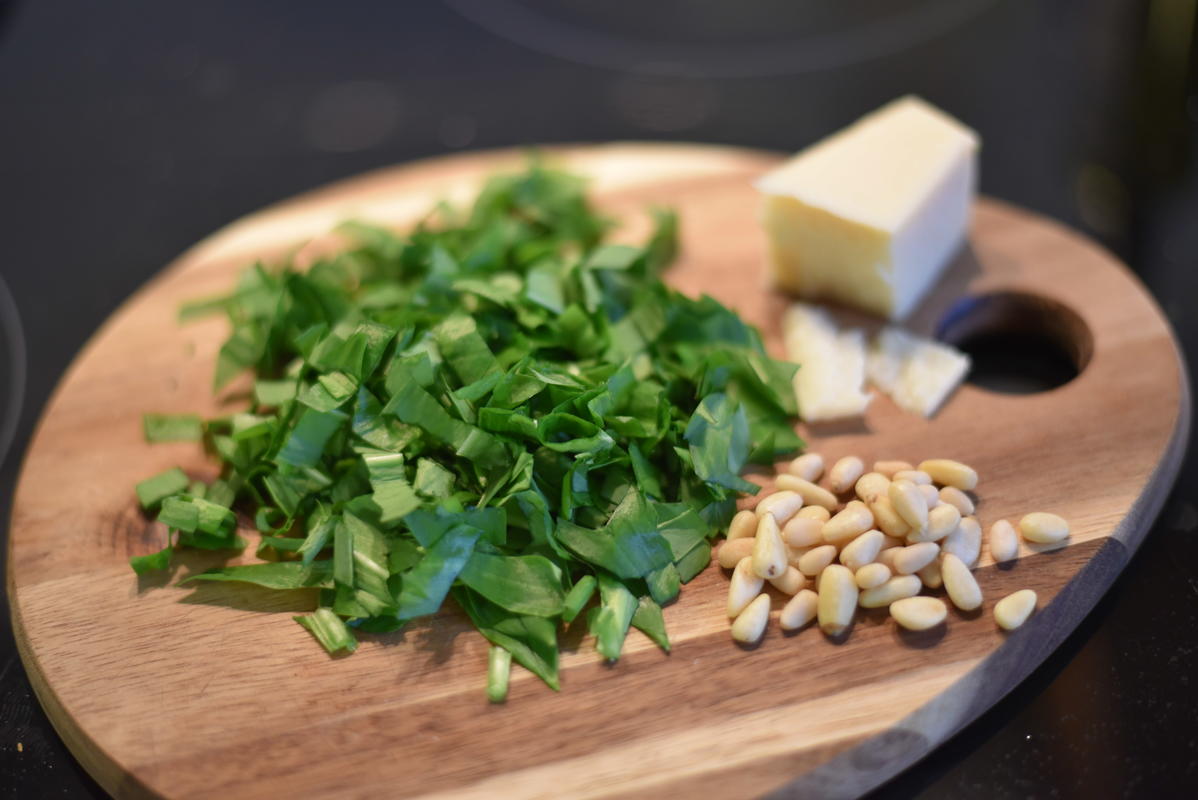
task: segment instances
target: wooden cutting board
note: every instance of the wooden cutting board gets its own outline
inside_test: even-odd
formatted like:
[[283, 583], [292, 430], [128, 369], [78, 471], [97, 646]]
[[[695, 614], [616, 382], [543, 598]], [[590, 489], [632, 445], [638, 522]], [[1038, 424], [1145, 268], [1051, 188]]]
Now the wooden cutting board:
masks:
[[[248, 217], [198, 244], [125, 303], [78, 356], [49, 404], [27, 454], [12, 513], [8, 583], [18, 646], [39, 697], [67, 744], [99, 782], [116, 796], [232, 797], [515, 796], [750, 796], [776, 791], [818, 797], [857, 795], [911, 764], [989, 707], [1027, 675], [1085, 615], [1137, 548], [1173, 482], [1187, 437], [1190, 409], [1185, 372], [1165, 319], [1141, 285], [1111, 255], [1061, 226], [994, 201], [978, 202], [970, 246], [910, 324], [926, 333], [951, 318], [951, 332], [1010, 321], [1047, 330], [1084, 364], [1079, 377], [1056, 390], [1017, 397], [964, 386], [932, 422], [906, 414], [879, 397], [863, 423], [806, 431], [813, 447], [829, 457], [962, 457], [980, 470], [981, 523], [1038, 509], [1060, 512], [1074, 524], [1070, 546], [997, 569], [984, 557], [978, 576], [987, 599], [980, 615], [951, 614], [943, 631], [920, 635], [900, 634], [882, 612], [863, 615], [847, 641], [833, 644], [814, 629], [784, 637], [774, 624], [756, 650], [732, 643], [723, 610], [727, 578], [713, 565], [665, 611], [674, 650], [666, 656], [635, 630], [618, 665], [600, 664], [589, 641], [567, 635], [559, 694], [517, 668], [507, 705], [489, 706], [484, 697], [486, 643], [455, 610], [413, 623], [404, 633], [368, 637], [353, 657], [330, 659], [288, 615], [309, 604], [234, 583], [177, 588], [172, 581], [134, 576], [126, 558], [162, 547], [166, 531], [137, 511], [133, 483], [177, 463], [197, 477], [213, 478], [215, 469], [192, 444], [146, 445], [139, 434], [142, 411], [215, 413], [244, 401], [215, 402], [209, 392], [214, 356], [226, 330], [219, 320], [179, 327], [174, 316], [182, 300], [225, 292], [240, 268], [255, 258], [274, 259], [350, 216], [406, 227], [440, 198], [466, 200], [493, 169], [519, 165], [520, 153], [501, 152], [426, 161], [343, 182]], [[781, 355], [779, 316], [786, 301], [765, 289], [764, 245], [750, 181], [777, 161], [776, 155], [712, 147], [634, 144], [571, 149], [555, 154], [568, 168], [589, 174], [601, 205], [629, 222], [622, 233], [635, 238], [646, 229], [644, 206], [670, 204], [682, 215], [683, 256], [668, 280], [685, 291], [711, 293], [761, 327], [772, 351]], [[996, 599], [1025, 586], [1040, 592], [1040, 611], [1010, 636], [997, 631], [990, 613]], [[216, 564], [212, 554], [186, 554], [174, 578]], [[332, 246], [327, 236], [299, 253]]]

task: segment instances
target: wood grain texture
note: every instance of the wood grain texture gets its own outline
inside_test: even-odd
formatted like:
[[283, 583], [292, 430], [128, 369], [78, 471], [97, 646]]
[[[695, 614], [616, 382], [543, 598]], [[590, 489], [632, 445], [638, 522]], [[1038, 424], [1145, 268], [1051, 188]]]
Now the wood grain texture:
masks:
[[[210, 397], [211, 370], [225, 327], [218, 320], [179, 328], [174, 317], [180, 301], [226, 290], [237, 270], [253, 258], [275, 258], [303, 244], [299, 257], [337, 244], [328, 229], [349, 216], [408, 226], [438, 198], [467, 199], [487, 172], [520, 160], [508, 151], [422, 162], [347, 181], [246, 218], [197, 245], [130, 299], [88, 343], [51, 399], [27, 454], [12, 513], [8, 583], [18, 646], [41, 701], [72, 750], [106, 789], [119, 796], [215, 796], [646, 797], [692, 790], [707, 796], [849, 796], [868, 789], [915, 761], [1010, 690], [1077, 624], [1121, 569], [1156, 515], [1176, 473], [1190, 422], [1187, 380], [1166, 322], [1138, 282], [1103, 250], [1054, 224], [992, 201], [978, 202], [970, 246], [910, 324], [930, 332], [962, 297], [1011, 290], [1056, 301], [1074, 311], [1092, 341], [1092, 354], [1080, 377], [1053, 391], [1023, 396], [999, 395], [966, 385], [931, 422], [901, 412], [881, 397], [862, 423], [803, 431], [826, 457], [965, 458], [981, 472], [979, 516], [984, 524], [1035, 509], [1056, 510], [1074, 523], [1069, 547], [1026, 556], [1001, 570], [984, 559], [978, 575], [987, 599], [980, 615], [951, 614], [943, 630], [917, 635], [897, 631], [883, 612], [863, 613], [847, 641], [834, 644], [812, 630], [784, 637], [774, 625], [753, 651], [732, 644], [723, 613], [726, 578], [713, 565], [665, 611], [675, 650], [667, 657], [635, 630], [618, 665], [599, 664], [590, 643], [573, 630], [566, 633], [560, 694], [518, 669], [506, 705], [488, 706], [483, 693], [487, 643], [450, 609], [396, 634], [368, 636], [353, 657], [330, 659], [288, 615], [311, 603], [232, 583], [185, 587], [132, 575], [126, 558], [161, 547], [166, 531], [138, 513], [133, 483], [177, 463], [196, 477], [213, 478], [215, 468], [190, 444], [145, 445], [139, 432], [142, 411], [215, 413], [243, 402], [235, 394]], [[667, 280], [684, 291], [712, 293], [761, 327], [771, 350], [781, 355], [779, 318], [786, 299], [768, 291], [752, 179], [777, 161], [775, 156], [743, 150], [674, 145], [612, 145], [557, 152], [567, 167], [587, 173], [604, 208], [628, 221], [621, 234], [636, 238], [647, 229], [644, 206], [667, 203], [681, 212], [684, 255]], [[1003, 636], [989, 617], [995, 600], [1024, 586], [1040, 592], [1040, 610], [1022, 630]], [[214, 554], [188, 553], [173, 578], [217, 564]]]

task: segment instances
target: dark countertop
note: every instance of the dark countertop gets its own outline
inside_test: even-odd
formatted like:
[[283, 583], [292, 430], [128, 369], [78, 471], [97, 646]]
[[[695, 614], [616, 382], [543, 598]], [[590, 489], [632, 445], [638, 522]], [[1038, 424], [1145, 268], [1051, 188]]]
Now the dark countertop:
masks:
[[[49, 392], [85, 339], [127, 295], [189, 244], [248, 211], [328, 181], [408, 159], [460, 150], [527, 143], [627, 139], [681, 139], [793, 150], [900, 93], [918, 92], [977, 128], [983, 136], [983, 191], [1053, 216], [1098, 237], [1128, 261], [1158, 297], [1188, 353], [1198, 353], [1197, 182], [1188, 165], [1198, 108], [1192, 77], [1193, 4], [1107, 0], [1037, 3], [1030, 0], [854, 0], [832, 5], [746, 0], [735, 7], [711, 1], [589, 4], [578, 0], [429, 0], [421, 4], [219, 0], [192, 4], [115, 0], [101, 4], [0, 1], [0, 317], [11, 323], [2, 285], [12, 293], [23, 329], [25, 368], [4, 349], [16, 339], [11, 325], [0, 327], [0, 522], [5, 527], [20, 455]], [[1198, 644], [1198, 463], [1191, 456], [1158, 522], [1124, 575], [1059, 651], [1007, 698], [925, 760], [875, 793], [879, 798], [1187, 796], [1198, 784], [1198, 678], [1190, 677]], [[60, 741], [35, 700], [13, 644], [5, 605], [0, 640], [0, 790], [10, 797], [103, 796]], [[15, 425], [12, 449], [3, 455], [8, 419]]]

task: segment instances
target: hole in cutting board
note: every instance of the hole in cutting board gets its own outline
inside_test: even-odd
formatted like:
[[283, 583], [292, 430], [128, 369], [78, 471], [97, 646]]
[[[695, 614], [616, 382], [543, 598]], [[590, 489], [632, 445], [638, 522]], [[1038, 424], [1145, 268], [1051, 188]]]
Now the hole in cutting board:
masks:
[[964, 298], [951, 308], [938, 327], [936, 336], [970, 355], [972, 364], [967, 381], [976, 386], [1004, 394], [1030, 394], [1047, 391], [1062, 386], [1077, 377], [1089, 362], [1093, 349], [1092, 335], [1082, 318], [1070, 308], [1054, 300], [1022, 292], [1000, 292], [980, 296]]

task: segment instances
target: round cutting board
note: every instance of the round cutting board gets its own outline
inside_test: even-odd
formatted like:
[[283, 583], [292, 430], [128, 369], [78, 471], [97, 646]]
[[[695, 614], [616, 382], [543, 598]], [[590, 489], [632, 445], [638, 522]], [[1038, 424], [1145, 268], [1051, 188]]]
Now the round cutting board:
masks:
[[[126, 559], [160, 548], [166, 531], [137, 511], [134, 482], [177, 464], [196, 477], [212, 478], [215, 469], [194, 444], [146, 445], [139, 430], [143, 411], [220, 413], [245, 401], [235, 393], [214, 400], [208, 388], [224, 322], [176, 323], [180, 302], [226, 291], [243, 265], [336, 246], [327, 232], [348, 217], [408, 227], [438, 200], [466, 201], [493, 169], [519, 166], [520, 153], [502, 152], [434, 160], [376, 172], [292, 200], [235, 223], [194, 247], [123, 305], [84, 348], [54, 394], [28, 451], [12, 512], [8, 583], [18, 647], [41, 701], [73, 753], [115, 796], [561, 796], [758, 795], [779, 789], [820, 797], [858, 794], [908, 766], [999, 699], [1033, 669], [1086, 614], [1139, 544], [1171, 485], [1184, 449], [1190, 410], [1185, 373], [1166, 321], [1141, 285], [1111, 255], [1061, 226], [993, 201], [978, 201], [969, 244], [908, 326], [926, 334], [1029, 324], [1073, 354], [1081, 374], [1056, 390], [1024, 395], [997, 394], [966, 384], [930, 422], [900, 411], [887, 398], [876, 398], [863, 422], [802, 431], [828, 459], [853, 452], [867, 459], [957, 457], [978, 467], [981, 524], [1039, 509], [1061, 512], [1074, 526], [1067, 548], [1025, 554], [1014, 566], [999, 569], [984, 557], [977, 575], [987, 598], [981, 614], [951, 613], [945, 627], [927, 635], [903, 635], [883, 613], [862, 614], [847, 641], [831, 642], [814, 629], [785, 637], [773, 624], [759, 648], [743, 650], [730, 641], [724, 607], [727, 577], [712, 565], [665, 612], [674, 649], [667, 656], [635, 630], [619, 663], [602, 665], [588, 640], [566, 635], [560, 694], [518, 669], [506, 705], [488, 705], [484, 693], [487, 644], [454, 609], [393, 634], [366, 637], [355, 656], [331, 659], [289, 616], [311, 604], [236, 583], [180, 587], [163, 578], [136, 578]], [[683, 254], [667, 279], [683, 291], [710, 293], [761, 327], [770, 350], [781, 356], [780, 317], [787, 300], [769, 291], [752, 180], [779, 160], [774, 154], [701, 146], [621, 144], [554, 151], [561, 165], [590, 176], [597, 202], [626, 223], [620, 234], [637, 238], [647, 229], [645, 207], [666, 204], [680, 211]], [[996, 599], [1025, 586], [1040, 593], [1040, 609], [1023, 628], [1007, 636], [996, 629], [990, 614]], [[214, 565], [219, 555], [187, 553], [173, 578]]]

